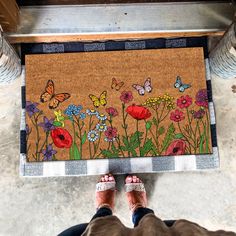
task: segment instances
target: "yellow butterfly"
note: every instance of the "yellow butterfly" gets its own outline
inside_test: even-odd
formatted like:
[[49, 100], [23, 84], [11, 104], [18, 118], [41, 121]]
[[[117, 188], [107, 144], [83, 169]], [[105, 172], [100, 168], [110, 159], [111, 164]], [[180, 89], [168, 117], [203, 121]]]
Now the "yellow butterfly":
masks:
[[89, 97], [92, 101], [94, 106], [97, 108], [100, 106], [105, 106], [107, 103], [106, 99], [107, 97], [107, 91], [103, 91], [99, 97], [99, 98], [92, 94], [89, 95]]

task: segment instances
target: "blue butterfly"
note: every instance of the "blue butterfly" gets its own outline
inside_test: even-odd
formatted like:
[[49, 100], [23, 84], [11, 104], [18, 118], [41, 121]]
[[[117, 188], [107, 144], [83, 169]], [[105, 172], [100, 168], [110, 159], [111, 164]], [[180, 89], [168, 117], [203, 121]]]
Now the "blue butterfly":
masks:
[[176, 83], [175, 81], [174, 87], [179, 89], [179, 92], [184, 92], [185, 90], [186, 89], [191, 87], [191, 85], [190, 84], [186, 84], [182, 83], [181, 78], [182, 77], [178, 76], [176, 78]]

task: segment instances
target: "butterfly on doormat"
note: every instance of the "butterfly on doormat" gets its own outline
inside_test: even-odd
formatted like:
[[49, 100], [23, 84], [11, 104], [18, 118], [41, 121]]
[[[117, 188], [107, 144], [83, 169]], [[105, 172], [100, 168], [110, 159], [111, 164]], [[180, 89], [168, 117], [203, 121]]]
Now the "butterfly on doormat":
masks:
[[151, 82], [151, 78], [149, 76], [145, 81], [143, 86], [142, 86], [138, 84], [133, 84], [132, 87], [137, 90], [138, 94], [142, 96], [146, 93], [144, 92], [146, 92], [150, 93], [152, 90]]
[[93, 105], [97, 108], [100, 106], [105, 106], [107, 103], [107, 99], [106, 101], [107, 97], [107, 91], [103, 91], [99, 97], [97, 97], [94, 95], [93, 94], [89, 94], [89, 97], [93, 103]]
[[70, 98], [71, 95], [68, 93], [61, 93], [55, 94], [55, 90], [54, 83], [52, 80], [48, 80], [47, 84], [45, 88], [45, 91], [41, 94], [40, 99], [40, 100], [42, 103], [49, 102], [49, 107], [50, 109], [54, 109], [58, 107], [60, 103], [61, 103]]
[[177, 76], [176, 79], [176, 81], [174, 85], [175, 88], [178, 88], [179, 92], [183, 92], [187, 89], [191, 87], [191, 85], [189, 84], [184, 84], [182, 81], [180, 76]]
[[118, 82], [116, 79], [116, 78], [113, 77], [112, 80], [111, 88], [117, 90], [115, 91], [119, 91], [124, 84], [124, 82], [122, 81]]

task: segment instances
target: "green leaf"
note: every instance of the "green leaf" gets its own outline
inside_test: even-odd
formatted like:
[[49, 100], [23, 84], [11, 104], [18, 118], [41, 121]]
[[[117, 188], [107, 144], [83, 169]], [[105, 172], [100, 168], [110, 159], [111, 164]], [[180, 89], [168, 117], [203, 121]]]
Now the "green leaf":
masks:
[[165, 131], [165, 130], [164, 126], [163, 126], [159, 128], [158, 133], [160, 135], [162, 135]]
[[58, 117], [59, 121], [64, 121], [66, 119], [62, 116], [60, 116]]
[[85, 142], [87, 137], [86, 131], [85, 131], [81, 139], [82, 146]]
[[175, 129], [173, 124], [172, 122], [169, 126], [162, 144], [162, 151], [166, 150], [166, 149], [174, 138], [176, 136], [174, 135]]
[[201, 154], [204, 153], [203, 147], [204, 141], [204, 137], [203, 133], [200, 137], [199, 151]]
[[130, 140], [130, 146], [137, 143], [137, 141], [139, 145], [139, 142], [141, 142], [143, 134], [143, 132], [137, 131], [131, 135]]
[[156, 152], [156, 149], [154, 144], [153, 143], [151, 138], [149, 139], [147, 139], [147, 140], [143, 146], [140, 151], [141, 151], [140, 154], [142, 156], [144, 156], [152, 150], [155, 152]]
[[177, 133], [179, 134], [175, 134], [175, 139], [180, 139], [184, 138], [184, 135], [181, 133]]
[[147, 121], [145, 126], [147, 131], [148, 130], [151, 128], [152, 125], [152, 122], [151, 121]]
[[101, 149], [101, 153], [104, 157], [109, 158], [117, 158], [119, 155], [119, 149], [118, 152], [113, 152], [109, 150], [104, 150], [106, 149], [102, 150]]
[[53, 125], [57, 127], [62, 127], [62, 123], [59, 121], [53, 121]]
[[102, 150], [101, 153], [104, 157], [109, 158], [107, 157], [112, 157], [112, 152], [109, 150]]
[[122, 136], [122, 139], [124, 144], [126, 148], [129, 148], [129, 143], [128, 138], [127, 138], [124, 136]]
[[81, 159], [81, 155], [76, 144], [77, 143], [73, 143], [71, 147], [70, 148], [69, 153], [70, 151], [70, 159], [73, 160], [80, 160]]
[[130, 151], [133, 157], [137, 157], [137, 151], [136, 153], [135, 149], [131, 149]]

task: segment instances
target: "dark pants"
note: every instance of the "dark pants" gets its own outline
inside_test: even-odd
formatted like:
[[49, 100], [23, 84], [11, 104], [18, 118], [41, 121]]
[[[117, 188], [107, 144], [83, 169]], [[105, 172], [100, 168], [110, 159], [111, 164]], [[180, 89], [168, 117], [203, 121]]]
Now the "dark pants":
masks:
[[[85, 230], [88, 224], [89, 223], [83, 223], [85, 224], [80, 224], [72, 227], [64, 231], [57, 236], [80, 236]], [[134, 227], [136, 227], [143, 216], [147, 214], [152, 213], [154, 214], [154, 211], [148, 208], [137, 208], [139, 209], [135, 210], [132, 216], [132, 221], [134, 225]], [[112, 211], [108, 208], [102, 207], [104, 208], [100, 208], [91, 220], [91, 221], [97, 218], [107, 216], [112, 215]], [[164, 222], [167, 226], [171, 227], [175, 221], [164, 221]]]

